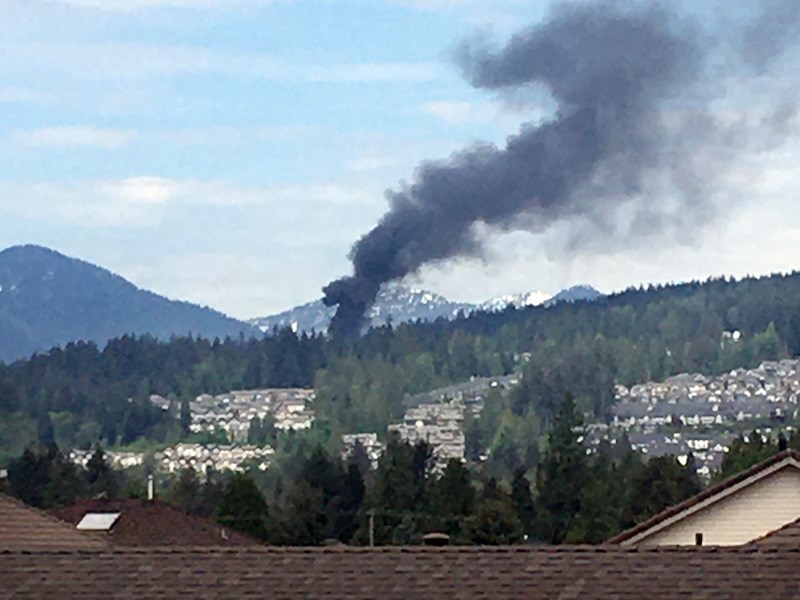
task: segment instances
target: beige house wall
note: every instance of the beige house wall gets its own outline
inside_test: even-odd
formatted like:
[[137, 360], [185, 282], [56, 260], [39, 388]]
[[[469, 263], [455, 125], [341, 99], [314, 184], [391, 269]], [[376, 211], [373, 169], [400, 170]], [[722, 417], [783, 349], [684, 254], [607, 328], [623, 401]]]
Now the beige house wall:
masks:
[[789, 466], [769, 475], [738, 491], [734, 492], [718, 501], [687, 516], [642, 539], [633, 539], [622, 544], [626, 545], [695, 545], [695, 533], [703, 533], [703, 545], [737, 545], [747, 543], [800, 518], [800, 469]]

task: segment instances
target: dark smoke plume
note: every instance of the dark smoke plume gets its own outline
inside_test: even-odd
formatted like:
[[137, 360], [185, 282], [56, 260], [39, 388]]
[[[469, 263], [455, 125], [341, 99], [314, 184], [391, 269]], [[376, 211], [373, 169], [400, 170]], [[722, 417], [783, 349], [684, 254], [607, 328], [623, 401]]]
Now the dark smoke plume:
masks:
[[[414, 272], [430, 261], [478, 254], [482, 248], [473, 226], [479, 222], [504, 230], [521, 227], [541, 231], [556, 222], [605, 209], [642, 193], [642, 178], [655, 169], [665, 168], [676, 181], [691, 179], [676, 162], [674, 150], [677, 132], [669, 131], [659, 113], [705, 80], [707, 42], [697, 31], [660, 6], [593, 2], [559, 8], [547, 22], [518, 34], [500, 51], [469, 43], [460, 50], [459, 61], [468, 80], [476, 87], [503, 92], [518, 92], [536, 84], [545, 86], [558, 104], [556, 117], [540, 125], [524, 124], [502, 149], [489, 144], [472, 147], [441, 161], [422, 163], [411, 184], [387, 193], [391, 208], [376, 226], [355, 244], [350, 254], [355, 274], [330, 283], [324, 290], [325, 304], [339, 306], [330, 328], [334, 334], [357, 335], [381, 285]], [[698, 202], [701, 194], [691, 193], [681, 200], [686, 205]]]

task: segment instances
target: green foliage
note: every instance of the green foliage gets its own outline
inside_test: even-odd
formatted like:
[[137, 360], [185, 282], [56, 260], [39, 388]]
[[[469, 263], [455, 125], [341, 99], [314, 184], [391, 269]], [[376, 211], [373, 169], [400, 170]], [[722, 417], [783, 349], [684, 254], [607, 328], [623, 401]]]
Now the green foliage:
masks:
[[94, 451], [87, 464], [85, 476], [89, 487], [88, 492], [91, 497], [117, 498], [121, 490], [121, 479], [118, 472], [114, 471], [108, 463], [104, 452], [101, 446], [97, 444]]
[[564, 541], [581, 509], [583, 488], [586, 474], [586, 460], [584, 448], [578, 438], [582, 421], [577, 412], [572, 394], [567, 393], [556, 417], [553, 428], [549, 436], [549, 444], [545, 455], [537, 473], [537, 490], [538, 494], [536, 528], [538, 536], [549, 543], [557, 544]]
[[644, 521], [668, 507], [676, 504], [698, 493], [701, 489], [693, 460], [682, 466], [673, 456], [663, 456], [650, 459], [633, 479], [629, 504], [629, 523], [632, 524]]
[[18, 455], [25, 449], [32, 447], [37, 444], [37, 435], [35, 422], [23, 412], [17, 411], [0, 417], [0, 464], [7, 464], [9, 460]]
[[531, 488], [531, 484], [527, 477], [524, 469], [520, 467], [515, 470], [512, 479], [510, 497], [514, 507], [516, 515], [522, 528], [523, 533], [530, 538], [534, 537], [535, 529], [536, 511]]
[[264, 498], [252, 478], [242, 473], [236, 473], [227, 478], [217, 510], [217, 521], [221, 524], [261, 540], [266, 540], [268, 536], [269, 520], [269, 512]]
[[523, 526], [518, 517], [510, 500], [504, 499], [484, 499], [479, 505], [477, 513], [469, 523], [468, 533], [467, 537], [470, 543], [480, 545], [504, 545], [517, 544], [523, 542]]
[[746, 439], [742, 434], [734, 440], [724, 457], [720, 468], [714, 477], [714, 481], [721, 481], [735, 474], [743, 471], [764, 460], [779, 450], [777, 443], [773, 443], [770, 439], [764, 439], [761, 434], [754, 431]]
[[71, 504], [76, 498], [83, 497], [87, 490], [87, 482], [80, 469], [63, 456], [58, 447], [54, 445], [40, 451], [25, 450], [21, 457], [12, 461], [8, 468], [8, 483], [11, 492], [26, 503], [39, 508], [47, 509]]
[[198, 514], [202, 512], [202, 501], [203, 499], [201, 483], [195, 470], [190, 468], [180, 470], [177, 478], [169, 490], [166, 497], [168, 502], [188, 513]]
[[466, 518], [473, 514], [475, 509], [475, 491], [472, 485], [470, 475], [462, 462], [456, 459], [451, 459], [447, 464], [441, 476], [430, 478], [428, 489], [428, 504], [433, 520], [430, 526], [438, 531], [446, 533], [453, 538], [461, 538]]

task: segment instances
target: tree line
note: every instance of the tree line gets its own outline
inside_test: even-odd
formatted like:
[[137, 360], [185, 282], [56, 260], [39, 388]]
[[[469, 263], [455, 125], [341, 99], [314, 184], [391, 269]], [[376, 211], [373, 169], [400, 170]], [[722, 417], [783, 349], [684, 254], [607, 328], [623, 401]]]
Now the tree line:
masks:
[[[357, 341], [278, 331], [263, 339], [208, 340], [178, 337], [166, 343], [147, 336], [122, 336], [101, 348], [90, 342], [76, 342], [10, 365], [0, 365], [0, 464], [32, 445], [90, 448], [98, 442], [110, 448], [139, 441], [167, 445], [188, 437], [188, 414], [176, 415], [157, 409], [149, 401], [150, 393], [165, 396], [184, 408], [198, 393], [223, 393], [232, 389], [275, 387], [314, 387], [317, 438], [329, 452], [335, 452], [342, 434], [373, 431], [384, 436], [388, 424], [402, 417], [408, 395], [479, 376], [522, 373], [522, 383], [507, 396], [491, 396], [481, 417], [468, 423], [469, 455], [489, 457], [482, 474], [509, 483], [515, 468], [524, 467], [527, 473], [538, 464], [559, 404], [567, 390], [573, 391], [579, 411], [589, 419], [604, 420], [613, 402], [613, 385], [656, 380], [684, 371], [718, 372], [800, 354], [800, 274], [733, 280], [726, 279], [633, 289], [595, 301], [463, 316], [454, 320], [379, 327]], [[273, 439], [269, 424], [254, 431], [253, 440]], [[739, 330], [738, 340], [722, 335]]]

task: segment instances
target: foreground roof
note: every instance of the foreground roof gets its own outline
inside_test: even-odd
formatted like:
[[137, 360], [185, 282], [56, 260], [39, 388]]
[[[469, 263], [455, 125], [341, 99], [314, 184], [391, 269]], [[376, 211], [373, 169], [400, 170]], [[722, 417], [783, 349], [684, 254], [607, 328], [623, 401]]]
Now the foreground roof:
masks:
[[103, 540], [87, 537], [69, 525], [60, 521], [44, 512], [40, 511], [4, 494], [0, 494], [0, 549], [11, 550], [87, 550], [108, 548]]
[[698, 510], [714, 504], [727, 496], [753, 484], [771, 474], [786, 467], [800, 469], [800, 453], [790, 448], [774, 455], [743, 472], [706, 489], [694, 496], [676, 505], [669, 507], [660, 513], [645, 521], [609, 539], [607, 543], [616, 544], [633, 543], [650, 535], [656, 531], [681, 519]]
[[190, 515], [164, 502], [139, 499], [95, 499], [82, 501], [73, 505], [54, 511], [54, 515], [76, 527], [87, 513], [120, 513], [108, 532], [81, 532], [84, 536], [105, 538], [112, 546], [185, 546], [189, 547], [210, 546], [247, 546], [261, 544], [258, 541], [204, 518]]
[[798, 519], [753, 541], [754, 544], [773, 545], [780, 545], [792, 547], [800, 547], [800, 519]]
[[2, 591], [13, 597], [150, 598], [344, 598], [352, 600], [383, 598], [497, 599], [528, 598], [590, 599], [595, 598], [728, 598], [767, 599], [800, 597], [800, 548], [749, 546], [738, 547], [662, 548], [584, 547], [507, 547], [315, 548], [119, 549], [101, 552], [0, 552], [0, 571], [3, 575]]

